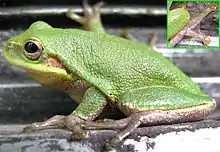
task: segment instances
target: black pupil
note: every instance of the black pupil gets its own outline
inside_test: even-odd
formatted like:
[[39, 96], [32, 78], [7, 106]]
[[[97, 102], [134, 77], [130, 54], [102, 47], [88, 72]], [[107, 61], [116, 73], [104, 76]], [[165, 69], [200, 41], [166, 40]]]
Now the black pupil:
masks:
[[25, 45], [25, 50], [29, 53], [34, 53], [38, 51], [38, 47], [35, 43], [31, 42], [27, 42]]

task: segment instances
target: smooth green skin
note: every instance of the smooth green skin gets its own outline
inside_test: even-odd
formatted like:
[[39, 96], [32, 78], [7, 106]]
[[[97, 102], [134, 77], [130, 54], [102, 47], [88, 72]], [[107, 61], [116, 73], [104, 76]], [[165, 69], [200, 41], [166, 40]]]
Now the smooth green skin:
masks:
[[184, 28], [187, 24], [189, 22], [190, 16], [189, 12], [186, 9], [182, 8], [177, 8], [168, 12], [168, 34], [167, 32], [168, 39], [171, 39], [172, 38]]
[[[94, 120], [102, 110], [104, 106], [108, 103], [115, 105], [124, 113], [128, 116], [138, 111], [159, 110], [171, 110], [195, 107], [201, 105], [214, 105], [215, 101], [209, 97], [188, 77], [183, 73], [167, 59], [159, 53], [146, 45], [138, 42], [110, 35], [103, 32], [92, 32], [75, 29], [63, 29], [53, 28], [46, 23], [39, 21], [34, 23], [22, 34], [12, 38], [4, 45], [3, 56], [11, 63], [26, 70], [35, 80], [39, 81], [42, 85], [54, 88], [61, 88], [61, 91], [65, 91], [72, 97], [82, 103], [73, 111], [73, 114], [87, 120]], [[44, 47], [41, 55], [37, 61], [29, 60], [25, 55], [24, 44], [30, 40], [36, 41]], [[72, 85], [76, 84], [76, 80], [84, 82], [84, 92], [79, 95], [73, 89], [65, 90], [62, 85], [63, 83]], [[50, 55], [59, 59], [68, 71], [68, 73], [63, 69], [52, 67], [47, 64], [47, 59]]]

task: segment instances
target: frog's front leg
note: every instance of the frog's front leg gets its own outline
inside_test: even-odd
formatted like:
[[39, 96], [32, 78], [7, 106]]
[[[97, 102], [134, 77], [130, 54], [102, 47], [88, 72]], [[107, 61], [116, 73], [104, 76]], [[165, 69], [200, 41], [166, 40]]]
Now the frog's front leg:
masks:
[[76, 14], [70, 10], [69, 9], [66, 13], [66, 16], [75, 21], [83, 25], [86, 30], [96, 32], [105, 32], [105, 31], [101, 22], [100, 11], [101, 7], [105, 4], [102, 2], [100, 2], [96, 4], [92, 7], [89, 5], [88, 4], [87, 0], [84, 0], [83, 3], [83, 7], [84, 17], [80, 16]]
[[78, 138], [80, 135], [80, 137], [84, 135], [84, 131], [81, 129], [81, 125], [82, 125], [87, 121], [91, 121], [93, 120], [100, 114], [107, 103], [106, 99], [100, 91], [94, 87], [90, 87], [92, 88], [88, 88], [84, 95], [83, 99], [79, 106], [74, 110], [72, 114], [68, 116], [64, 116], [58, 115], [51, 118], [43, 122], [35, 123], [31, 125], [24, 128], [22, 132], [31, 132], [39, 130], [48, 129], [67, 129], [77, 134]]
[[162, 86], [156, 86], [152, 87], [146, 87], [129, 91], [124, 94], [120, 97], [120, 101], [118, 105], [122, 112], [128, 116], [127, 118], [114, 121], [116, 122], [106, 122], [100, 123], [96, 122], [90, 123], [86, 123], [84, 127], [86, 129], [121, 129], [122, 131], [118, 133], [116, 137], [112, 139], [111, 143], [116, 143], [121, 141], [137, 128], [138, 126], [143, 125], [149, 126], [150, 125], [168, 124], [199, 120], [208, 114], [216, 108], [216, 104], [214, 99], [202, 94], [198, 95], [193, 94], [180, 89], [170, 87]]
[[200, 39], [203, 43], [204, 45], [208, 45], [210, 42], [210, 38], [207, 36], [203, 34], [194, 32], [195, 31], [191, 31], [202, 21], [202, 19], [205, 17], [211, 12], [216, 10], [216, 8], [215, 4], [209, 6], [200, 12], [203, 12], [193, 17], [185, 27], [169, 41], [169, 46], [172, 47], [176, 45], [184, 36], [187, 36], [196, 38]]

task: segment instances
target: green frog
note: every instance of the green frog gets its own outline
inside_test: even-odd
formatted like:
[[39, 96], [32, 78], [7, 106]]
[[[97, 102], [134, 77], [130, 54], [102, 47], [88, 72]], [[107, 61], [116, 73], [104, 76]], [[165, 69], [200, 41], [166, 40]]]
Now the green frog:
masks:
[[[81, 17], [69, 11], [67, 15], [71, 18], [82, 24], [87, 30], [54, 28], [41, 20], [34, 23], [23, 33], [17, 36], [11, 38], [4, 44], [3, 53], [4, 58], [10, 63], [23, 69], [35, 80], [44, 86], [56, 89], [66, 93], [79, 103], [78, 107], [68, 116], [57, 115], [43, 122], [34, 123], [24, 128], [23, 132], [30, 132], [43, 129], [58, 128], [64, 128], [74, 132], [74, 137], [79, 139], [84, 138], [88, 129], [119, 129], [120, 131], [111, 141], [113, 144], [121, 141], [131, 133], [140, 125], [152, 125], [167, 124], [199, 120], [207, 115], [216, 108], [216, 103], [214, 99], [208, 96], [187, 76], [170, 61], [161, 54], [145, 44], [132, 40], [127, 39], [112, 35], [106, 33], [101, 23], [100, 14], [101, 3], [99, 3], [92, 7], [87, 4], [84, 5], [85, 16]], [[95, 121], [107, 104], [115, 105], [126, 117], [118, 120]]]

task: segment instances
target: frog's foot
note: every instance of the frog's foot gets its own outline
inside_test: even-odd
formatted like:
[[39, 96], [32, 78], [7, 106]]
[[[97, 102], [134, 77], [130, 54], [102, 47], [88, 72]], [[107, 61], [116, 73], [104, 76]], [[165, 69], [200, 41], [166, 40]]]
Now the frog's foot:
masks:
[[135, 40], [134, 36], [133, 38], [132, 35], [130, 33], [128, 28], [123, 28], [125, 29], [122, 29], [121, 33], [118, 35], [121, 37], [132, 40]]
[[194, 37], [200, 39], [203, 43], [204, 45], [208, 45], [210, 43], [210, 39], [209, 37], [204, 35], [200, 33], [197, 33], [192, 31], [203, 19], [204, 18], [210, 13], [216, 10], [215, 4], [213, 4], [209, 6], [200, 12], [203, 12], [199, 14], [194, 16], [184, 28], [176, 35], [169, 41], [169, 45], [170, 47], [174, 47], [178, 42], [182, 40], [184, 36]]
[[106, 142], [105, 147], [105, 149], [109, 150], [113, 149], [123, 141], [123, 139], [130, 135], [133, 131], [141, 125], [148, 126], [156, 125], [161, 124], [170, 124], [183, 122], [200, 120], [212, 110], [214, 110], [214, 104], [209, 104], [211, 105], [201, 105], [197, 107], [194, 107], [182, 109], [163, 111], [165, 110], [146, 111], [135, 113], [128, 117], [124, 119], [118, 120], [113, 121], [115, 122], [104, 122], [100, 123], [98, 122], [88, 123], [83, 126], [84, 129], [91, 129], [89, 130], [98, 129], [107, 129], [120, 130], [116, 136], [110, 140]]
[[59, 128], [63, 128], [65, 127], [64, 122], [64, 120], [65, 116], [57, 115], [43, 122], [40, 122], [34, 123], [25, 127], [24, 129], [23, 127], [22, 133], [28, 133], [40, 130], [49, 129]]
[[[154, 33], [150, 33], [148, 34], [147, 45], [153, 48], [156, 48], [156, 44], [158, 40], [156, 34]], [[140, 41], [138, 40], [131, 35], [128, 28], [124, 28], [123, 30], [122, 28], [122, 31], [119, 36], [124, 38], [137, 41]]]
[[155, 48], [156, 48], [156, 45], [158, 41], [158, 38], [156, 34], [154, 33], [149, 33], [148, 35], [148, 39], [147, 43], [150, 47]]
[[[154, 115], [153, 113], [149, 115], [149, 112], [141, 112], [132, 115], [126, 118], [118, 120], [110, 120], [103, 122], [98, 121], [94, 122], [85, 123], [83, 127], [83, 129], [90, 130], [109, 129], [115, 130], [119, 132], [118, 133], [116, 136], [109, 140], [107, 138], [104, 146], [104, 150], [109, 151], [115, 150], [115, 147], [119, 146], [123, 139], [130, 135], [134, 130], [142, 124], [147, 124], [148, 122], [146, 121], [149, 121], [149, 125], [151, 123], [152, 115]], [[147, 120], [144, 120], [145, 119]]]
[[198, 39], [202, 41], [203, 44], [207, 46], [211, 41], [210, 37], [203, 34], [199, 32], [195, 32], [195, 31], [190, 30], [186, 32], [185, 35], [186, 36], [193, 37]]
[[84, 138], [86, 133], [85, 132], [82, 128], [81, 126], [85, 121], [80, 118], [77, 116], [72, 115], [66, 116], [57, 115], [43, 122], [34, 123], [30, 125], [25, 127], [21, 132], [24, 133], [29, 133], [41, 130], [52, 129], [65, 129], [70, 130], [73, 134], [74, 139], [80, 139]]
[[80, 16], [79, 15], [75, 13], [70, 10], [69, 9], [66, 13], [66, 16], [75, 21], [79, 23], [84, 26], [85, 29], [90, 31], [97, 32], [105, 32], [104, 28], [103, 27], [101, 22], [100, 11], [101, 7], [105, 4], [102, 2], [100, 2], [94, 5], [93, 7], [88, 4], [87, 0], [84, 0], [83, 3], [83, 7], [84, 17]]
[[207, 115], [216, 108], [216, 104], [214, 100], [210, 97], [206, 96], [195, 95], [175, 88], [163, 86], [155, 86], [151, 87], [147, 87], [131, 90], [123, 94], [120, 99], [121, 99], [120, 108], [128, 117], [120, 120], [116, 120], [113, 122], [105, 122], [101, 123], [95, 122], [89, 123], [85, 123], [84, 129], [105, 129], [122, 130], [110, 141], [113, 145], [118, 143], [133, 132], [138, 126], [143, 125], [147, 126], [152, 125], [170, 124], [183, 122], [194, 121], [200, 120]]

